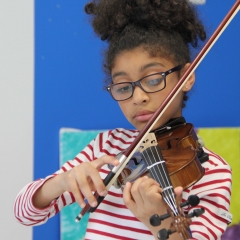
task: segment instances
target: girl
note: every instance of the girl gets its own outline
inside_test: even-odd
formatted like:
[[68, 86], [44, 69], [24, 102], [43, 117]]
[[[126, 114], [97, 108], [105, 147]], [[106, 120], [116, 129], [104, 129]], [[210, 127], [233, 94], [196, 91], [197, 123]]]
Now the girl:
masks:
[[[96, 0], [86, 5], [85, 11], [92, 16], [92, 24], [95, 31], [103, 41], [107, 41], [109, 45], [105, 56], [104, 65], [109, 81], [106, 89], [118, 103], [124, 115], [137, 130], [117, 129], [101, 133], [81, 152], [73, 160], [68, 162], [56, 173], [43, 179], [32, 182], [22, 189], [15, 200], [14, 212], [16, 218], [20, 223], [31, 226], [45, 223], [48, 219], [58, 213], [61, 208], [76, 201], [81, 207], [85, 207], [85, 197], [93, 208], [98, 204], [92, 192], [97, 191], [101, 196], [105, 196], [104, 200], [90, 217], [86, 235], [86, 239], [157, 239], [159, 228], [169, 228], [171, 222], [170, 218], [163, 221], [160, 227], [154, 227], [149, 222], [150, 217], [155, 214], [161, 215], [166, 213], [166, 207], [160, 194], [162, 190], [157, 182], [147, 177], [140, 177], [133, 183], [127, 183], [123, 192], [112, 186], [107, 193], [102, 180], [109, 172], [108, 164], [116, 166], [120, 163], [114, 157], [129, 146], [173, 88], [189, 66], [191, 57], [189, 46], [198, 47], [198, 41], [206, 38], [205, 30], [188, 0], [177, 1], [173, 0]], [[220, 157], [204, 148], [203, 149], [209, 156], [209, 160], [202, 164], [205, 170], [205, 175], [194, 185], [184, 190], [180, 186], [175, 189], [175, 194], [185, 202], [189, 195], [195, 194], [202, 198], [199, 207], [205, 208], [205, 213], [200, 217], [191, 219], [190, 231], [193, 239], [220, 239], [227, 226], [228, 221], [224, 217], [228, 212], [230, 203], [231, 185], [231, 170], [227, 163]], [[187, 93], [193, 86], [196, 77], [192, 74], [186, 83], [156, 124], [153, 130], [184, 121], [182, 110], [187, 99]], [[170, 234], [169, 239], [182, 239], [178, 233]]]

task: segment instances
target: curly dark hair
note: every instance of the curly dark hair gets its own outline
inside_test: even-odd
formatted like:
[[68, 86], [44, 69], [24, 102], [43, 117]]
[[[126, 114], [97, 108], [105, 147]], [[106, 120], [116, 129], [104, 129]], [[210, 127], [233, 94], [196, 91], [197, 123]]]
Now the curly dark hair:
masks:
[[[199, 39], [203, 41], [207, 38], [203, 25], [199, 19], [194, 7], [188, 0], [99, 0], [94, 0], [85, 6], [85, 13], [92, 15], [92, 25], [95, 32], [103, 41], [107, 41], [109, 45], [105, 52], [104, 69], [107, 75], [107, 85], [109, 82], [111, 72], [116, 56], [124, 51], [132, 50], [140, 46], [152, 56], [163, 56], [179, 64], [184, 64], [191, 61], [190, 45], [196, 48], [199, 46]], [[186, 94], [183, 101], [187, 100]]]

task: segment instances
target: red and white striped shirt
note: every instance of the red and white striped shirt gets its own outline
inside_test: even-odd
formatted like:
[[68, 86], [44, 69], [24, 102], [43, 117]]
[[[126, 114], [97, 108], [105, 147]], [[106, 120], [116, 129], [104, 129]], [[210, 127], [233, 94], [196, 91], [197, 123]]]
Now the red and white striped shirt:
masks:
[[[138, 134], [138, 131], [134, 131], [122, 129], [117, 129], [105, 132], [100, 134], [82, 151], [72, 160], [65, 163], [60, 170], [44, 179], [37, 180], [24, 187], [17, 196], [14, 205], [14, 213], [17, 221], [25, 225], [31, 226], [43, 224], [51, 217], [55, 215], [65, 206], [75, 202], [73, 195], [68, 192], [63, 193], [58, 199], [52, 201], [49, 207], [42, 209], [35, 208], [32, 202], [32, 197], [36, 190], [48, 179], [69, 170], [83, 162], [96, 160], [104, 155], [116, 156], [120, 152], [129, 147]], [[193, 239], [205, 240], [220, 239], [227, 226], [228, 221], [224, 217], [229, 211], [231, 191], [231, 170], [229, 166], [221, 157], [210, 151], [205, 148], [203, 150], [209, 154], [209, 160], [202, 165], [205, 169], [205, 174], [198, 182], [183, 192], [183, 202], [187, 199], [189, 195], [196, 194], [201, 200], [197, 208], [202, 207], [205, 209], [205, 213], [199, 217], [193, 218], [190, 227]], [[126, 207], [123, 202], [122, 191], [112, 186], [109, 190], [107, 195], [94, 213], [90, 214], [86, 235], [86, 239], [155, 239], [145, 225], [135, 218], [133, 214]], [[108, 166], [104, 166], [99, 172], [103, 180], [109, 172]], [[191, 212], [194, 208], [184, 210]]]

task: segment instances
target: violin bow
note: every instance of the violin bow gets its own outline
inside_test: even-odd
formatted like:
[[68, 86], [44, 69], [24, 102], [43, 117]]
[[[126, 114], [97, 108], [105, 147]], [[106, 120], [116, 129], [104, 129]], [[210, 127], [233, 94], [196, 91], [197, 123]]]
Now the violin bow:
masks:
[[[204, 58], [227, 27], [233, 19], [240, 9], [240, 0], [237, 0], [233, 6], [218, 27], [199, 53], [189, 67], [185, 72], [181, 78], [166, 98], [161, 104], [157, 110], [139, 133], [139, 134], [128, 148], [124, 152], [119, 159], [119, 165], [114, 167], [103, 181], [106, 187], [107, 191], [116, 180], [131, 158], [134, 153], [138, 150], [142, 142], [147, 136], [157, 122], [180, 91], [184, 85]], [[88, 202], [74, 221], [79, 222], [86, 212], [92, 212], [98, 207], [92, 208]], [[100, 196], [96, 191], [94, 195], [98, 202], [98, 206], [105, 197]]]

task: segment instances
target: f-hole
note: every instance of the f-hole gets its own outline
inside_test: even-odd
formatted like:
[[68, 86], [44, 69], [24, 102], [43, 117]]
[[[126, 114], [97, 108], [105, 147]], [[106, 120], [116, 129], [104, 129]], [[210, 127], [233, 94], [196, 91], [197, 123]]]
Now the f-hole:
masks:
[[177, 137], [175, 138], [169, 139], [166, 144], [167, 146], [167, 148], [165, 149], [166, 148], [162, 148], [162, 150], [167, 150], [171, 149], [173, 145], [174, 140], [175, 141], [178, 141], [180, 139]]

